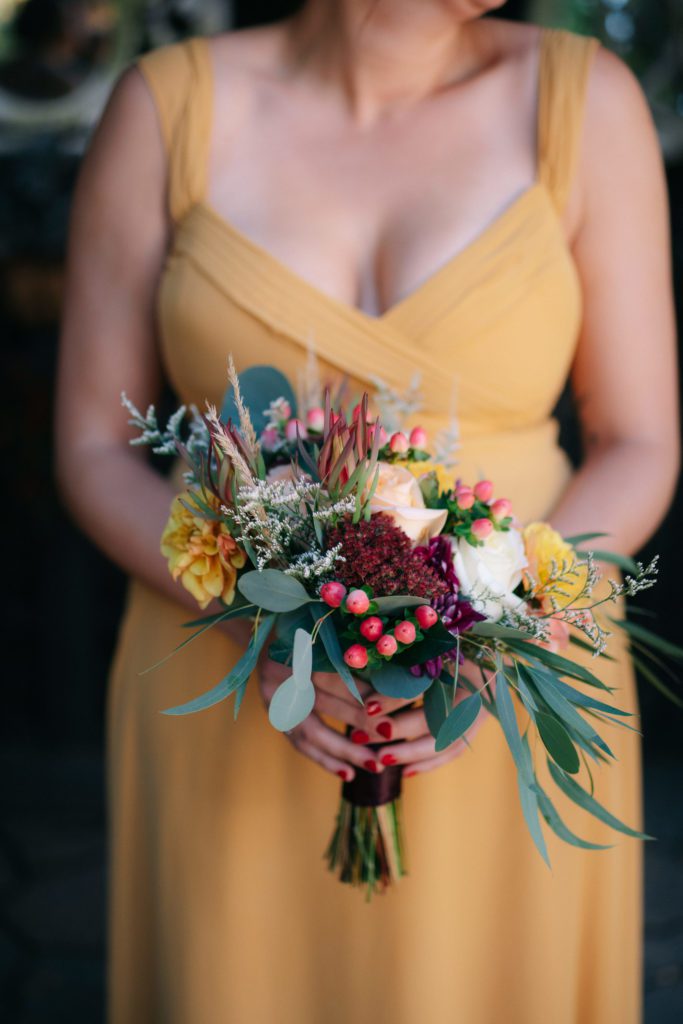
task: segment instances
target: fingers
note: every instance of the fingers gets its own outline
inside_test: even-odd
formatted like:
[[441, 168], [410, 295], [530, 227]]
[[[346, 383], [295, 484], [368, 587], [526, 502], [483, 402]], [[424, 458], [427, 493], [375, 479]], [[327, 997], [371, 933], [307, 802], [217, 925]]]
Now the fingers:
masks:
[[400, 764], [405, 766], [404, 777], [432, 770], [450, 762], [463, 754], [489, 715], [483, 708], [478, 717], [465, 735], [443, 751], [437, 753], [435, 749], [435, 738], [429, 733], [413, 740], [388, 745], [378, 750], [377, 755], [380, 763], [386, 766]]
[[[375, 753], [364, 744], [354, 743], [347, 737], [326, 725], [315, 712], [289, 735], [289, 739], [298, 750], [338, 774], [345, 768], [347, 781], [354, 777], [354, 768], [380, 773], [384, 768], [378, 761]], [[311, 752], [316, 751], [316, 757]]]

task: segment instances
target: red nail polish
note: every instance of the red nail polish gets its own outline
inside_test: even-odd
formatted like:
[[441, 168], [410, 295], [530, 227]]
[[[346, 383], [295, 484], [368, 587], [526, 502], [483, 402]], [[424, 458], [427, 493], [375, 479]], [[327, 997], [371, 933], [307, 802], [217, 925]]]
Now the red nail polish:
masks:
[[369, 759], [364, 762], [364, 766], [368, 772], [378, 773], [378, 766], [376, 760]]
[[412, 777], [417, 775], [419, 773], [415, 770], [408, 770], [403, 772], [403, 778], [407, 778]]
[[348, 780], [349, 774], [347, 770], [343, 769], [341, 769], [336, 772], [336, 773], [343, 781], [347, 781]]
[[388, 753], [381, 756], [381, 763], [386, 766], [391, 766], [397, 764], [399, 760], [392, 754]]
[[380, 714], [382, 710], [382, 706], [377, 700], [373, 700], [368, 702], [366, 706], [366, 714], [369, 716], [374, 716]]
[[351, 734], [351, 739], [353, 743], [361, 745], [367, 743], [370, 738], [368, 734], [364, 731], [360, 729], [355, 729]]
[[392, 737], [393, 730], [391, 722], [387, 721], [383, 721], [377, 725], [377, 732], [383, 737], [387, 740], [390, 740]]

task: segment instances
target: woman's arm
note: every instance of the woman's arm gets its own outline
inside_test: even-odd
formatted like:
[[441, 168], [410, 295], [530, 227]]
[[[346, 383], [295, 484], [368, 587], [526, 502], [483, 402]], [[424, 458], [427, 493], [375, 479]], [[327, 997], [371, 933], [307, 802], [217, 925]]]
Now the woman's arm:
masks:
[[604, 50], [598, 54], [589, 84], [581, 164], [568, 212], [574, 223], [573, 253], [581, 280], [584, 309], [583, 327], [571, 377], [583, 433], [584, 459], [550, 519], [566, 535], [598, 530], [610, 534], [600, 546], [631, 555], [653, 534], [670, 503], [678, 471], [679, 447], [675, 329], [666, 187], [659, 146], [650, 114], [637, 81], [620, 61]]
[[70, 230], [67, 280], [57, 388], [57, 474], [63, 497], [80, 526], [114, 562], [152, 587], [197, 611], [193, 598], [172, 581], [159, 550], [159, 540], [173, 494], [168, 483], [148, 465], [143, 453], [129, 446], [130, 430], [119, 396], [123, 389], [140, 408], [156, 400], [160, 389], [161, 374], [156, 344], [154, 311], [156, 292], [169, 238], [169, 224], [166, 208], [166, 156], [152, 100], [141, 74], [134, 68], [125, 73], [114, 91], [82, 167], [74, 199]]

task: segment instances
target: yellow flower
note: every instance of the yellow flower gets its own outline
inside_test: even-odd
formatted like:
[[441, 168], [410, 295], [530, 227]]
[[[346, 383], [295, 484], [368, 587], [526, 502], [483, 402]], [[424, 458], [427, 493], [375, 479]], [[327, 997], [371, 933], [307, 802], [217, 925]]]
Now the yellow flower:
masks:
[[[178, 580], [194, 596], [201, 608], [206, 608], [213, 598], [219, 598], [226, 604], [231, 604], [234, 598], [238, 570], [246, 564], [246, 555], [231, 535], [225, 521], [210, 520], [203, 517], [192, 492], [186, 492], [173, 499], [169, 519], [161, 537], [161, 552], [168, 560], [169, 570], [174, 580]], [[216, 499], [210, 494], [202, 494], [203, 500], [218, 512], [219, 505]], [[189, 510], [193, 507], [198, 510], [196, 514]]]
[[453, 490], [455, 486], [455, 470], [446, 468], [440, 463], [429, 461], [414, 461], [405, 464], [410, 471], [418, 480], [424, 475], [431, 472], [435, 473], [438, 483], [440, 491], [449, 492]]
[[586, 583], [587, 567], [578, 561], [573, 548], [548, 523], [536, 522], [528, 525], [523, 531], [523, 535], [528, 563], [528, 581], [533, 588], [533, 593], [540, 601], [545, 611], [550, 612], [564, 608], [576, 601], [583, 591]]

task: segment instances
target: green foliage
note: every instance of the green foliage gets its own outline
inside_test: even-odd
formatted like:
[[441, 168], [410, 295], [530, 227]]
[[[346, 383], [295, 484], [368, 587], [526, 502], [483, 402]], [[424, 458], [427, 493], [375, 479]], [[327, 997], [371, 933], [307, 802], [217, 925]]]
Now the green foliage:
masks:
[[259, 607], [272, 612], [286, 612], [294, 610], [313, 600], [299, 581], [277, 569], [265, 569], [260, 571], [251, 571], [244, 574], [238, 580], [238, 588], [245, 597]]
[[437, 752], [445, 749], [464, 735], [474, 723], [482, 708], [482, 700], [479, 693], [475, 693], [460, 702], [451, 710], [440, 728], [436, 741], [435, 748]]
[[275, 619], [274, 615], [262, 617], [256, 634], [252, 636], [250, 643], [245, 652], [233, 668], [215, 687], [196, 698], [184, 704], [165, 710], [163, 714], [175, 716], [190, 714], [205, 710], [226, 699], [229, 695], [240, 687], [245, 686], [256, 665], [259, 655], [273, 625]]
[[293, 652], [292, 673], [276, 690], [269, 707], [269, 720], [276, 729], [285, 732], [290, 731], [306, 719], [313, 709], [315, 701], [315, 689], [311, 678], [312, 666], [312, 635], [302, 629], [296, 629]]
[[[249, 367], [239, 375], [239, 383], [243, 401], [247, 408], [257, 435], [261, 434], [267, 424], [266, 412], [270, 403], [282, 398], [289, 402], [292, 412], [292, 417], [296, 417], [296, 399], [292, 388], [287, 378], [274, 367], [265, 365]], [[236, 424], [240, 419], [233, 389], [229, 388], [226, 392], [220, 412], [220, 418], [224, 423], [230, 419]]]

